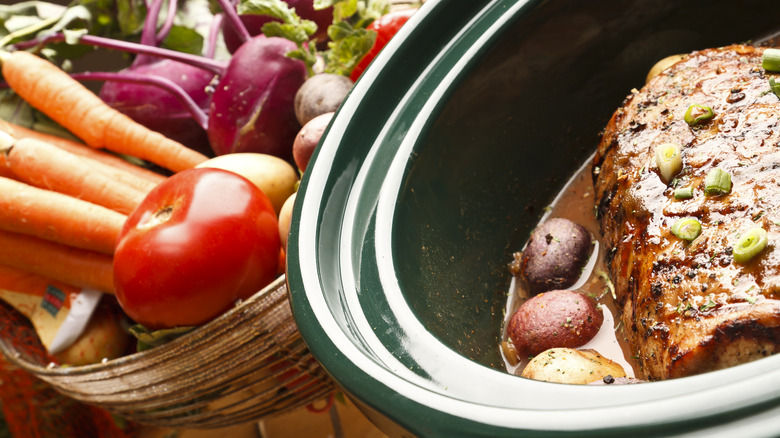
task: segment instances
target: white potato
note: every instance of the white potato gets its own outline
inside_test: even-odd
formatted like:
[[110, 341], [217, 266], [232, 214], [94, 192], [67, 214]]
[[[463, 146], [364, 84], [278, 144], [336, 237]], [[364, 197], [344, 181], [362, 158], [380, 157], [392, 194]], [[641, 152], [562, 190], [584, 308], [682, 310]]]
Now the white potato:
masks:
[[679, 54], [671, 55], [658, 61], [657, 63], [652, 66], [647, 75], [645, 83], [648, 82], [659, 74], [664, 70], [685, 57], [685, 55]]
[[205, 167], [218, 168], [234, 172], [246, 178], [262, 190], [272, 203], [277, 214], [279, 214], [284, 203], [295, 191], [298, 178], [298, 173], [293, 165], [278, 157], [266, 154], [256, 153], [235, 153], [218, 156], [210, 159], [198, 165], [199, 168]]
[[279, 228], [279, 234], [282, 244], [282, 248], [286, 249], [290, 225], [292, 217], [292, 212], [297, 192], [294, 193], [285, 201], [279, 214], [278, 226]]
[[579, 350], [568, 348], [553, 348], [536, 355], [523, 370], [522, 377], [549, 382], [575, 384], [586, 384], [600, 380], [609, 375], [616, 378], [626, 376], [625, 372], [621, 366], [615, 362], [602, 356], [594, 350]]

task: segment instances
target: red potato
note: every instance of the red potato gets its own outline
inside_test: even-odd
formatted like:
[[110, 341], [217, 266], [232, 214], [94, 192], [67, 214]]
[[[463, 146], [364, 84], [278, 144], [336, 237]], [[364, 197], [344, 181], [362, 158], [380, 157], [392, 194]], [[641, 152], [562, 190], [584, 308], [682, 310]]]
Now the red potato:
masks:
[[518, 354], [534, 356], [548, 349], [562, 347], [575, 348], [583, 345], [592, 339], [598, 332], [603, 322], [603, 312], [591, 298], [577, 292], [565, 290], [556, 290], [536, 295], [522, 304], [509, 321], [507, 329], [510, 338]]
[[334, 114], [333, 112], [323, 114], [312, 119], [298, 132], [293, 143], [293, 157], [296, 164], [301, 172], [305, 172], [312, 155], [318, 144], [325, 130], [328, 126]]

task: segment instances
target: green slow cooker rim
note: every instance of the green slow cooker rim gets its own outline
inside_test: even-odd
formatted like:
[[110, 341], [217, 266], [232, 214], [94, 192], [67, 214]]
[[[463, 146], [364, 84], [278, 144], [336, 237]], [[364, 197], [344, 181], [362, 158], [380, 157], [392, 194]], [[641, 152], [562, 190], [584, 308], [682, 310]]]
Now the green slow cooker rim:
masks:
[[[330, 322], [319, 319], [323, 310], [314, 308], [323, 285], [320, 275], [335, 277], [352, 274], [343, 266], [339, 272], [323, 272], [317, 257], [339, 258], [340, 247], [338, 227], [325, 229], [337, 235], [323, 236], [323, 226], [341, 225], [344, 215], [360, 214], [336, 202], [325, 205], [322, 195], [347, 198], [347, 193], [339, 194], [338, 190], [351, 190], [344, 180], [351, 178], [366, 158], [359, 154], [351, 160], [339, 154], [339, 140], [351, 130], [366, 128], [358, 125], [368, 117], [357, 110], [364, 109], [356, 97], [347, 100], [327, 132], [308, 174], [304, 176], [295, 209], [288, 251], [288, 275], [294, 315], [306, 343], [323, 366], [352, 397], [380, 412], [412, 434], [423, 436], [514, 436], [521, 430], [529, 436], [558, 436], [569, 434], [580, 436], [604, 436], [631, 433], [647, 435], [672, 435], [731, 423], [735, 420], [778, 410], [780, 396], [767, 389], [758, 397], [744, 396], [731, 402], [728, 409], [724, 403], [709, 405], [716, 397], [727, 395], [713, 382], [729, 382], [733, 385], [774, 388], [780, 383], [779, 358], [772, 358], [702, 376], [621, 388], [608, 388], [626, 400], [634, 400], [624, 410], [647, 411], [635, 421], [617, 422], [609, 411], [621, 411], [612, 406], [600, 410], [587, 407], [552, 412], [538, 411], [524, 414], [589, 417], [589, 425], [547, 424], [541, 427], [532, 423], [502, 426], [469, 419], [411, 400], [399, 387], [425, 393], [425, 388], [404, 380], [378, 365], [373, 358], [349, 356], [362, 352], [349, 343], [339, 344], [334, 338]], [[540, 1], [484, 1], [464, 3], [430, 0], [413, 19], [413, 26], [403, 29], [401, 38], [394, 40], [366, 73], [368, 79], [358, 83], [350, 96], [381, 96], [376, 84], [405, 82], [415, 87], [416, 77], [429, 68], [435, 71], [443, 59], [424, 52], [415, 57], [407, 47], [430, 39], [424, 30], [444, 17], [469, 30], [465, 33], [440, 37], [461, 38], [462, 46], [454, 45], [456, 53], [477, 59], [517, 16], [544, 3]], [[653, 406], [669, 401], [659, 394], [678, 395], [692, 391], [691, 401], [713, 409], [693, 409], [674, 419], [654, 414]], [[373, 101], [371, 119], [388, 124], [394, 117], [399, 101], [378, 101]], [[543, 384], [569, 394], [576, 390], [581, 395], [606, 390], [602, 387], [574, 388], [523, 380], [522, 385], [533, 391]], [[408, 76], [404, 78], [383, 76], [393, 64], [402, 64]], [[654, 402], [646, 403], [632, 394], [656, 393]], [[447, 395], [430, 393], [427, 398], [432, 402], [446, 400]], [[373, 363], [377, 366], [372, 375], [357, 364]], [[514, 414], [512, 409], [496, 409], [498, 416]], [[375, 166], [390, 166], [380, 161], [370, 163]], [[333, 206], [344, 207], [343, 211], [332, 211]], [[329, 222], [320, 222], [325, 215], [330, 215]]]

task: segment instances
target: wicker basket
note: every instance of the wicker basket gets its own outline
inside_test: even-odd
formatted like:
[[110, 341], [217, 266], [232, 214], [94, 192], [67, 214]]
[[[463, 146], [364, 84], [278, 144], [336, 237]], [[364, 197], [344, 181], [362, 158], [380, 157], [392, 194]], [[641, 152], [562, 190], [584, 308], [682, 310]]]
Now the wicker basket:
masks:
[[331, 393], [334, 388], [332, 382], [309, 352], [301, 338], [291, 314], [285, 280], [283, 275], [248, 300], [211, 322], [167, 344], [142, 352], [89, 366], [63, 367], [49, 365], [43, 347], [38, 345], [31, 349], [28, 339], [37, 339], [33, 328], [23, 316], [4, 303], [0, 303], [0, 348], [10, 361], [48, 383], [59, 392], [76, 400], [99, 407], [136, 422], [155, 426], [181, 428], [218, 428], [243, 423], [308, 404]]

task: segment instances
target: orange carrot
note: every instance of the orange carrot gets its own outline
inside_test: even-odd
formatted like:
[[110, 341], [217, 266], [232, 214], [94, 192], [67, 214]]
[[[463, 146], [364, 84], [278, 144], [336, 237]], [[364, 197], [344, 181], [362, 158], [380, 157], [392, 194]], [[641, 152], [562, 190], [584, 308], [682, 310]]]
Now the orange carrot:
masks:
[[95, 148], [105, 148], [115, 152], [147, 160], [176, 172], [194, 167], [202, 162], [208, 160], [206, 156], [143, 126], [106, 104], [100, 98], [55, 65], [33, 54], [22, 51], [11, 52], [0, 52], [3, 78], [12, 89], [29, 104], [47, 115], [81, 139], [88, 145]]
[[113, 257], [95, 252], [67, 246], [30, 236], [0, 230], [0, 264], [63, 282], [74, 286], [91, 288], [103, 292], [114, 293], [112, 264]]
[[[0, 289], [27, 295], [41, 297], [45, 296], [46, 292], [48, 286], [53, 286], [67, 293], [63, 299], [63, 306], [70, 308], [71, 304], [71, 298], [70, 294], [75, 294], [81, 291], [77, 287], [58, 281], [8, 266], [0, 264]], [[18, 310], [29, 318], [34, 313], [35, 307], [29, 306], [19, 306]]]
[[16, 138], [34, 138], [46, 142], [63, 149], [76, 155], [87, 157], [126, 171], [154, 183], [159, 183], [165, 180], [166, 176], [160, 174], [140, 166], [134, 164], [116, 155], [100, 150], [91, 148], [82, 143], [54, 135], [49, 134], [31, 129], [5, 121], [0, 119], [0, 130], [4, 131]]
[[115, 179], [110, 175], [85, 163], [82, 158], [51, 145], [31, 138], [15, 140], [9, 148], [3, 148], [6, 164], [20, 180], [34, 186], [66, 194], [96, 204], [106, 207], [127, 215], [145, 198], [145, 193]]
[[[158, 183], [135, 175], [120, 168], [112, 166], [85, 156], [78, 156], [78, 154], [73, 154], [74, 157], [78, 157], [79, 160], [83, 162], [82, 166], [91, 168], [95, 171], [100, 171], [108, 175], [113, 179], [119, 182], [124, 183], [146, 194], [152, 190]], [[13, 145], [18, 141], [8, 137], [6, 132], [0, 129], [0, 151], [4, 151], [8, 147]], [[32, 138], [29, 138], [21, 143], [28, 148], [27, 143], [31, 141], [36, 144], [39, 150], [44, 145], [50, 145], [45, 149], [54, 149], [56, 146], [50, 143]], [[55, 153], [60, 156], [65, 155], [56, 150]], [[68, 152], [64, 148], [62, 152]], [[4, 164], [7, 168], [10, 164]], [[2, 162], [7, 163], [7, 160]]]
[[107, 254], [113, 254], [117, 237], [127, 217], [110, 209], [59, 193], [38, 188], [9, 179], [0, 177], [0, 229], [33, 236], [71, 246], [95, 251]]
[[4, 157], [0, 156], [0, 177], [2, 177], [16, 180], [17, 178], [11, 169], [10, 169], [5, 166], [5, 162]]

